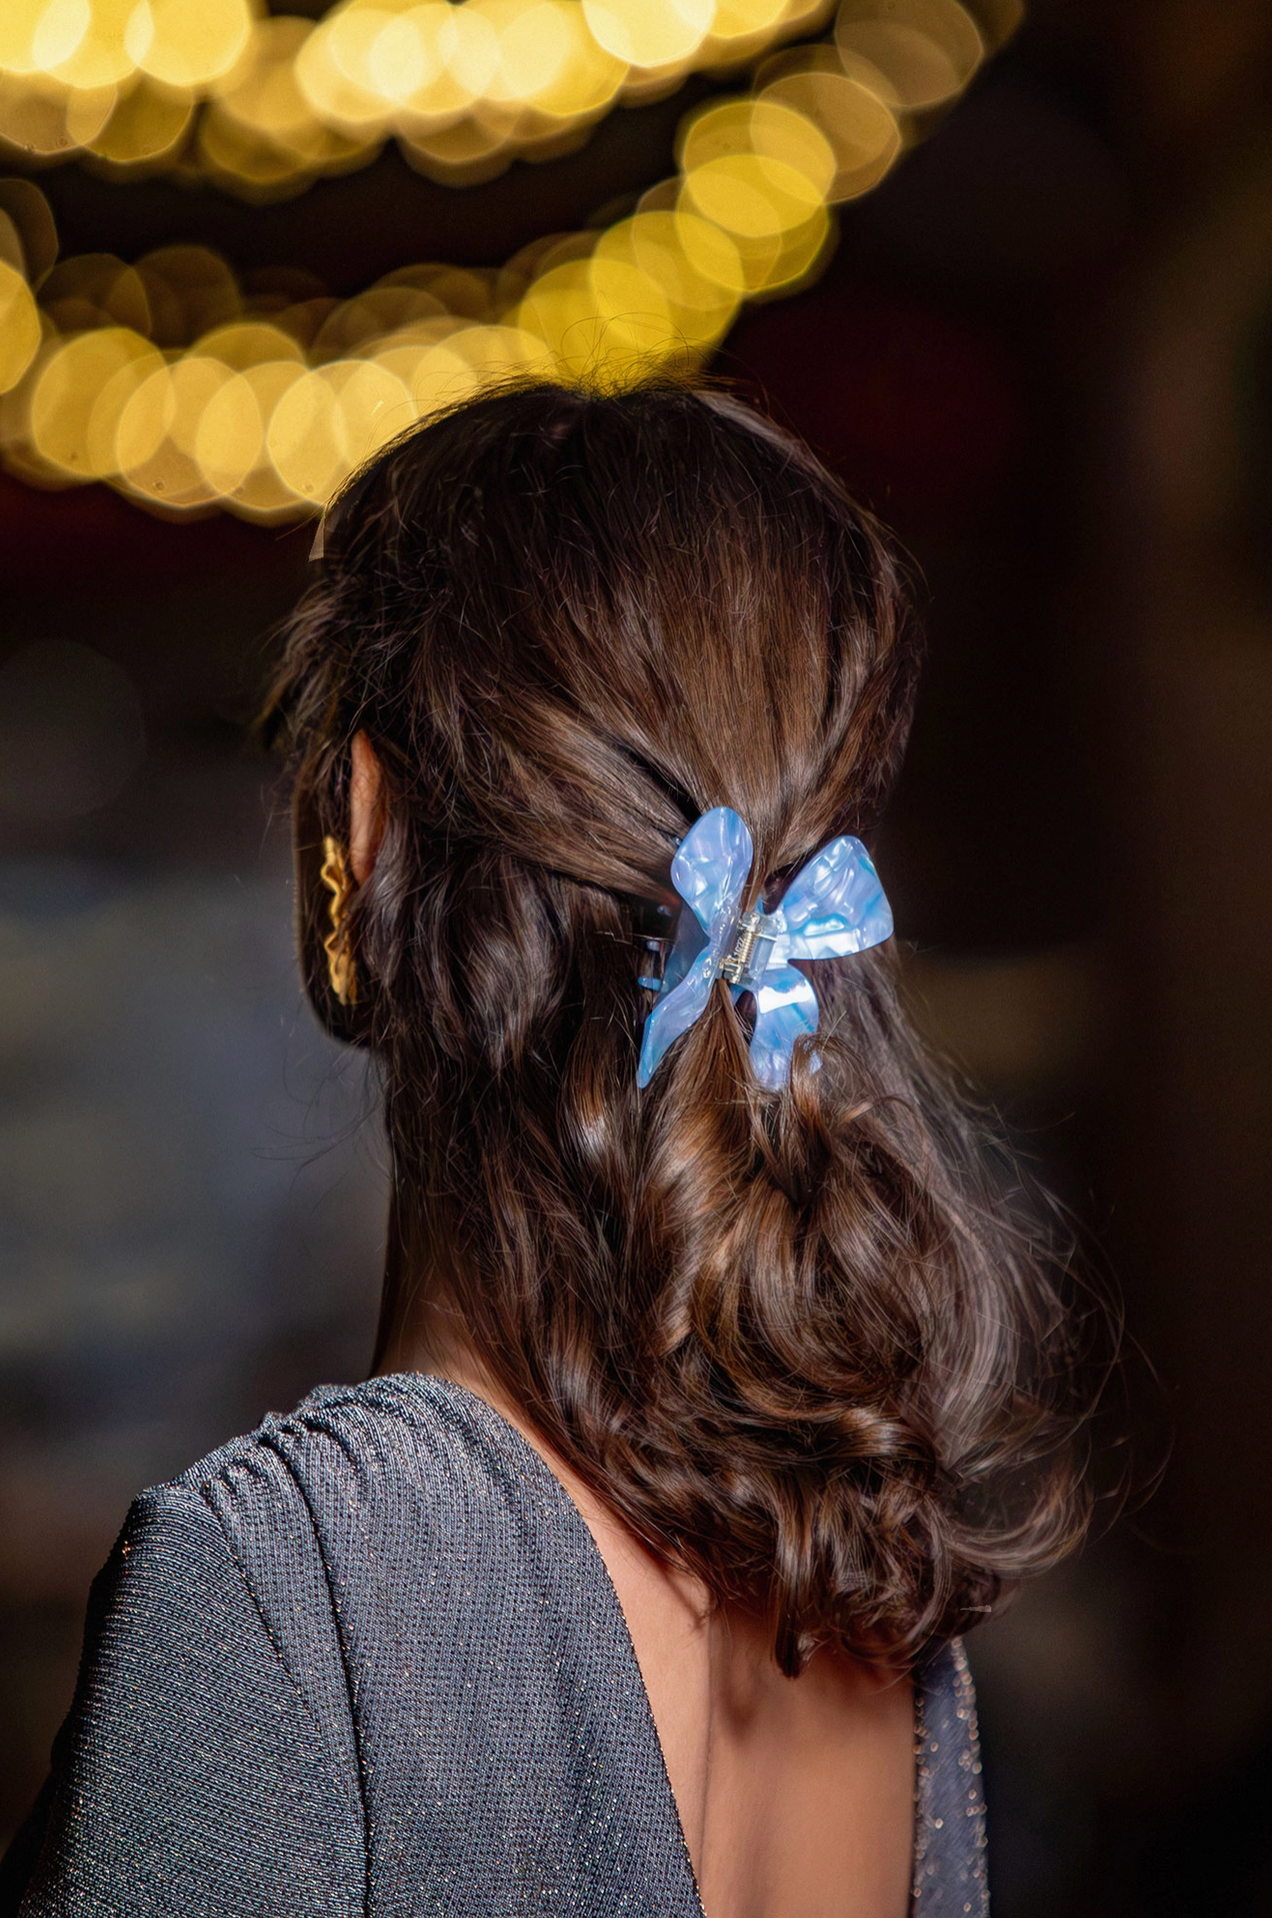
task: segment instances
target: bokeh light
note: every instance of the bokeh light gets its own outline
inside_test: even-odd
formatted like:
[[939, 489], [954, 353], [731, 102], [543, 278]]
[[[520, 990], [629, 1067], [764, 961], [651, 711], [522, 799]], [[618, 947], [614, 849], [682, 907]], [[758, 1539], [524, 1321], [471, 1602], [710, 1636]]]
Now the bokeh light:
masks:
[[915, 111], [943, 104], [962, 91], [982, 60], [985, 49], [979, 29], [968, 10], [956, 0], [843, 0], [836, 20], [835, 39], [847, 76], [859, 80], [894, 108]]
[[0, 259], [0, 392], [7, 391], [18, 383], [35, 357], [41, 338], [41, 323], [35, 301], [20, 271], [6, 260]]
[[614, 103], [661, 95], [690, 72], [741, 62], [827, 22], [829, 0], [341, 0], [318, 20], [268, 11], [249, 0], [5, 0], [0, 10], [0, 141], [44, 163], [86, 151], [112, 170], [198, 169], [248, 199], [301, 192], [315, 177], [370, 160], [389, 137], [427, 174], [458, 186], [491, 176], [519, 156], [543, 159], [563, 151]]
[[241, 193], [266, 199], [368, 158], [394, 133], [412, 165], [452, 185], [491, 177], [517, 153], [539, 158], [576, 140], [597, 115], [740, 51], [757, 64], [752, 90], [691, 108], [677, 136], [678, 171], [608, 226], [533, 241], [497, 271], [428, 262], [401, 267], [353, 297], [336, 301], [309, 274], [280, 270], [249, 295], [221, 256], [203, 246], [166, 246], [132, 263], [105, 253], [58, 259], [49, 209], [31, 181], [0, 182], [0, 454], [13, 472], [44, 486], [103, 481], [164, 515], [225, 509], [262, 521], [318, 512], [362, 461], [406, 428], [500, 379], [529, 375], [620, 385], [660, 367], [692, 368], [716, 348], [745, 302], [792, 291], [820, 270], [834, 236], [833, 207], [877, 185], [936, 109], [965, 86], [1011, 16], [1014, 0], [841, 0], [830, 35], [811, 45], [776, 45], [801, 27], [826, 32], [830, 9], [808, 0], [345, 0], [319, 20], [256, 14], [244, 0], [7, 0], [0, 27], [0, 132], [12, 141], [14, 101], [64, 142], [78, 112], [97, 164], [153, 167], [175, 152]]
[[170, 86], [201, 90], [228, 73], [246, 51], [256, 23], [246, 0], [140, 0], [128, 16], [125, 45], [138, 70]]
[[598, 44], [632, 67], [652, 69], [678, 65], [692, 58], [711, 32], [715, 10], [713, 0], [582, 0], [584, 18]]
[[59, 343], [42, 361], [31, 396], [30, 431], [33, 447], [50, 467], [73, 478], [94, 479], [113, 469], [113, 461], [100, 467], [90, 451], [90, 429], [93, 413], [102, 391], [133, 361], [145, 358], [153, 352], [147, 340], [127, 327], [111, 326], [75, 334]]
[[189, 93], [138, 77], [131, 85], [116, 92], [108, 116], [104, 118], [98, 131], [84, 143], [90, 154], [110, 170], [117, 170], [134, 177], [163, 167], [175, 157], [188, 136], [195, 110]]

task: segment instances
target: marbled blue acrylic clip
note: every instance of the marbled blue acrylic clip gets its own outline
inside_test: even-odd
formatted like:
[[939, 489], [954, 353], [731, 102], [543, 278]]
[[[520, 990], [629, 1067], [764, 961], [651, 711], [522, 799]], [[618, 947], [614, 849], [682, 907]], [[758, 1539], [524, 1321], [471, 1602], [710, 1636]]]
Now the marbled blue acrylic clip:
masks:
[[865, 846], [853, 836], [832, 840], [793, 877], [776, 912], [741, 914], [741, 904], [754, 856], [749, 828], [735, 811], [719, 806], [702, 815], [678, 847], [671, 869], [672, 882], [690, 910], [682, 910], [656, 1003], [645, 1022], [637, 1083], [646, 1087], [671, 1044], [704, 1012], [716, 979], [725, 979], [736, 998], [749, 989], [755, 996], [756, 1020], [749, 1053], [757, 1080], [773, 1090], [788, 1083], [795, 1039], [818, 1028], [817, 1000], [809, 981], [789, 964], [790, 959], [812, 960], [858, 953], [886, 940], [893, 932], [893, 916]]

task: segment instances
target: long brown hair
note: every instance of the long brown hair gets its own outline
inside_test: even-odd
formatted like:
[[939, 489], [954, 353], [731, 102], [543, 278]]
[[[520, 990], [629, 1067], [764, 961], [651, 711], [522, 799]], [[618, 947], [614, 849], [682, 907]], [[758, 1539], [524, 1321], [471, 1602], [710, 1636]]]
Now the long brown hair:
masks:
[[[720, 1600], [765, 1608], [779, 1664], [794, 1673], [819, 1644], [903, 1662], [984, 1615], [1006, 1582], [1054, 1561], [1081, 1533], [1085, 1505], [1074, 1460], [1070, 1338], [1051, 1267], [971, 1120], [906, 1025], [891, 948], [808, 967], [821, 1007], [816, 1062], [798, 1048], [789, 1090], [766, 1092], [751, 1075], [741, 1020], [724, 988], [640, 1093], [635, 1068], [650, 993], [638, 983], [640, 901], [678, 905], [668, 877], [674, 847], [703, 810], [728, 804], [746, 820], [757, 848], [748, 899], [776, 903], [786, 877], [835, 834], [870, 834], [902, 757], [912, 707], [918, 646], [888, 540], [803, 445], [728, 395], [676, 384], [602, 395], [543, 384], [492, 394], [404, 436], [355, 479], [328, 518], [320, 578], [294, 616], [272, 705], [294, 763], [305, 953], [314, 1000], [380, 1060], [394, 1176], [396, 1247], [386, 1284], [384, 1335], [400, 1329], [421, 1286], [444, 1284], [486, 1365], [545, 1437], [657, 1554], [694, 1572]], [[362, 728], [382, 761], [388, 796], [386, 836], [350, 917], [360, 997], [343, 1013], [326, 986], [314, 852], [325, 833], [347, 840], [350, 742]]]

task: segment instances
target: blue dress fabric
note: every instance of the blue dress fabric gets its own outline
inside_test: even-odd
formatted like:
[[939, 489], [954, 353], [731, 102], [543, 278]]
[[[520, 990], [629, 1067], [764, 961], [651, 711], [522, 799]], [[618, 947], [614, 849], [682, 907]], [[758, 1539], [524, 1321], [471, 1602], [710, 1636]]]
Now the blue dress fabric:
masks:
[[[55, 1746], [52, 1776], [9, 1858], [3, 1910], [34, 1918], [465, 1918], [704, 1918], [640, 1672], [611, 1581], [586, 1525], [553, 1474], [523, 1438], [479, 1398], [451, 1383], [407, 1373], [319, 1392], [137, 1501], [93, 1594], [77, 1699]], [[933, 1659], [916, 1686], [916, 1918], [985, 1918], [984, 1806], [971, 1681], [957, 1643]]]

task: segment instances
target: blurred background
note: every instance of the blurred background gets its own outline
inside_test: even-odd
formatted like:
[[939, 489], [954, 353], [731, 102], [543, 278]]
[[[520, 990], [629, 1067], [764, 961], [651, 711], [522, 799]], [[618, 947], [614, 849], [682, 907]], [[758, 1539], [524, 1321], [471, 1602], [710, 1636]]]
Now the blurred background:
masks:
[[[527, 110], [487, 77], [483, 108], [421, 108], [428, 49], [376, 55], [392, 114], [350, 52], [307, 55], [303, 113], [286, 63], [320, 42], [320, 4], [257, 20], [259, 62], [243, 77], [233, 0], [186, 0], [230, 78], [201, 91], [165, 49], [174, 0], [128, 12], [129, 71], [93, 68], [74, 6], [5, 0], [0, 46], [0, 580], [0, 1836], [27, 1810], [73, 1686], [86, 1592], [133, 1495], [322, 1381], [360, 1377], [370, 1358], [383, 1232], [384, 1168], [361, 1063], [332, 1051], [302, 1006], [291, 949], [289, 852], [273, 771], [246, 740], [276, 625], [305, 583], [316, 507], [361, 449], [486, 365], [649, 348], [626, 312], [640, 301], [802, 433], [901, 536], [921, 576], [931, 654], [911, 755], [880, 851], [922, 1013], [1092, 1237], [1161, 1383], [1132, 1374], [1132, 1422], [1147, 1466], [1169, 1424], [1174, 1448], [1158, 1494], [974, 1639], [991, 1807], [992, 1879], [999, 1918], [1272, 1912], [1272, 1870], [1262, 1824], [1272, 1780], [1272, 1286], [1272, 978], [1272, 107], [1272, 12], [1263, 0], [1033, 0], [1016, 32], [1013, 6], [887, 0], [832, 9], [737, 0], [702, 51], [710, 0], [591, 7], [578, 94]], [[789, 118], [683, 121], [763, 88]], [[672, 21], [654, 50], [628, 37]]]

